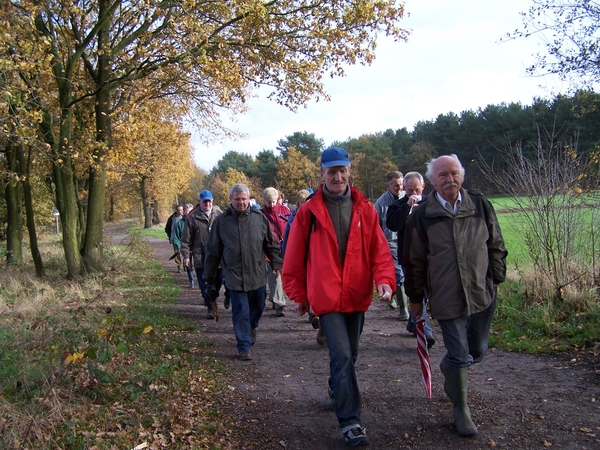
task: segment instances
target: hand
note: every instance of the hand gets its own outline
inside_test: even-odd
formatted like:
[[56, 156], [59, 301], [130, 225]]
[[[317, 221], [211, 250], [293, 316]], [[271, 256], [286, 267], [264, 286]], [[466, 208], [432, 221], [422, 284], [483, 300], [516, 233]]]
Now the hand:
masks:
[[413, 206], [418, 202], [421, 201], [422, 196], [414, 194], [410, 196], [409, 197], [407, 201], [408, 206], [412, 207]]
[[296, 307], [299, 314], [299, 316], [303, 316], [304, 314], [308, 313], [310, 309], [310, 305], [309, 302], [299, 302], [301, 303], [296, 303]]
[[392, 298], [393, 293], [390, 286], [386, 284], [381, 284], [377, 286], [378, 296], [379, 294], [379, 300], [384, 301], [388, 301]]
[[190, 262], [190, 258], [185, 258], [183, 261], [183, 265], [186, 267], [188, 267]]
[[280, 277], [281, 273], [281, 271], [279, 270], [273, 270], [273, 274], [274, 274], [276, 279]]
[[214, 284], [211, 283], [206, 285], [205, 290], [206, 295], [209, 302], [213, 302], [214, 301], [218, 298], [219, 294]]
[[415, 320], [419, 319], [422, 316], [423, 312], [423, 307], [424, 303], [415, 303], [409, 302], [409, 305], [412, 313]]

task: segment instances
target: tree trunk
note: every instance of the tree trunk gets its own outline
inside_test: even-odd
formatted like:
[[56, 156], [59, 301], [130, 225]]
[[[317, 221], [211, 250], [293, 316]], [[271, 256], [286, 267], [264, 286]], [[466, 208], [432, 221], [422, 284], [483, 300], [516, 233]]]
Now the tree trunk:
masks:
[[159, 225], [160, 223], [158, 201], [154, 200], [153, 204], [152, 205], [152, 224], [155, 225]]
[[[110, 39], [109, 32], [112, 21], [105, 21], [98, 30], [98, 52], [97, 71], [91, 73], [96, 85], [96, 101], [95, 105], [96, 135], [95, 163], [90, 167], [88, 204], [87, 213], [87, 222], [83, 253], [88, 270], [99, 271], [103, 270], [103, 240], [104, 206], [106, 195], [106, 169], [105, 160], [107, 151], [111, 146], [111, 108], [110, 104], [111, 92], [106, 82], [110, 77], [111, 62]], [[98, 17], [106, 17], [111, 3], [107, 0], [98, 0]]]
[[83, 264], [80, 249], [78, 218], [78, 197], [71, 157], [71, 135], [72, 131], [71, 86], [75, 62], [80, 56], [74, 54], [63, 60], [59, 55], [57, 42], [44, 21], [47, 17], [39, 12], [35, 19], [36, 29], [51, 42], [50, 51], [53, 57], [52, 67], [58, 90], [58, 102], [60, 106], [59, 141], [55, 141], [52, 129], [52, 117], [48, 111], [44, 111], [43, 119], [39, 126], [45, 142], [50, 144], [52, 155], [52, 168], [54, 181], [56, 189], [56, 202], [63, 230], [63, 246], [67, 267], [67, 278], [71, 279], [83, 275]]
[[[52, 175], [56, 192], [56, 207], [60, 215], [60, 221], [63, 231], [63, 248], [67, 265], [67, 278], [72, 279], [83, 275], [83, 264], [79, 250], [78, 226], [77, 195], [74, 186], [73, 173], [70, 169], [70, 159], [68, 165], [61, 161], [57, 143], [52, 130], [52, 119], [48, 111], [44, 111], [42, 121], [40, 125], [40, 131], [45, 142], [49, 145], [52, 152]], [[69, 109], [63, 109], [63, 114], [60, 121], [60, 141], [68, 147], [71, 137], [71, 118], [70, 111], [65, 117], [64, 113]], [[68, 154], [63, 156], [68, 159]]]
[[67, 279], [73, 279], [83, 275], [84, 271], [83, 261], [80, 251], [79, 229], [78, 225], [79, 221], [78, 215], [79, 211], [75, 179], [72, 168], [72, 164], [69, 152], [69, 148], [71, 140], [71, 112], [69, 108], [63, 108], [61, 116], [60, 131], [58, 150], [54, 149], [53, 173], [56, 190], [57, 207], [59, 211], [63, 234], [63, 246], [67, 267]]
[[146, 186], [146, 177], [142, 177], [140, 181], [140, 191], [142, 199], [143, 212], [144, 216], [144, 228], [152, 228], [152, 213]]
[[8, 175], [5, 184], [5, 194], [7, 209], [7, 218], [6, 241], [7, 245], [6, 254], [6, 258], [7, 264], [19, 265], [22, 261], [22, 232], [21, 205], [19, 191], [19, 182], [12, 175], [18, 173], [17, 168], [17, 159], [15, 153], [15, 146], [10, 142], [6, 147], [6, 153], [7, 169]]
[[89, 191], [87, 213], [87, 220], [85, 238], [83, 252], [86, 268], [90, 271], [101, 271], [103, 267], [103, 234], [104, 212], [105, 190], [106, 173], [103, 166], [101, 167], [92, 167], [90, 170]]
[[26, 160], [23, 150], [23, 145], [19, 145], [16, 150], [19, 163], [20, 172], [23, 177], [23, 184], [24, 200], [26, 212], [26, 220], [28, 231], [32, 258], [34, 263], [36, 274], [39, 278], [43, 278], [45, 275], [45, 271], [41, 254], [38, 247], [36, 227], [35, 225], [33, 205], [32, 192], [30, 181], [30, 169], [31, 147], [28, 153], [28, 157]]
[[114, 223], [115, 209], [115, 200], [114, 193], [111, 193], [109, 200], [109, 212], [108, 221], [112, 223], [113, 221]]

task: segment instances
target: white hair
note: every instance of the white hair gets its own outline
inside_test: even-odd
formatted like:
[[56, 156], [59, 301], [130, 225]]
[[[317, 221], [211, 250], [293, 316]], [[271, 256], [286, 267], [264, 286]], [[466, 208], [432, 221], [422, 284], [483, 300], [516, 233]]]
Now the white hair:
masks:
[[[438, 158], [434, 158], [429, 161], [426, 166], [427, 170], [425, 175], [427, 179], [431, 182], [432, 186], [435, 187], [436, 183], [435, 177], [433, 171], [434, 165]], [[461, 178], [464, 182], [465, 170], [456, 154], [451, 154], [449, 155], [440, 155], [443, 156], [448, 156], [454, 159], [458, 162]]]

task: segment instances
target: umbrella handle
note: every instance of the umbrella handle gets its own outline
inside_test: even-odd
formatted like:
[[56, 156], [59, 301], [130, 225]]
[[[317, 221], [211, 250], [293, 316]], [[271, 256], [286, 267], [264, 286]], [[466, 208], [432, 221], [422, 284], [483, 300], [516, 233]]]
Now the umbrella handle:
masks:
[[215, 320], [215, 322], [218, 322], [219, 319], [218, 318], [217, 304], [216, 300], [213, 300], [211, 303], [211, 309], [213, 313]]

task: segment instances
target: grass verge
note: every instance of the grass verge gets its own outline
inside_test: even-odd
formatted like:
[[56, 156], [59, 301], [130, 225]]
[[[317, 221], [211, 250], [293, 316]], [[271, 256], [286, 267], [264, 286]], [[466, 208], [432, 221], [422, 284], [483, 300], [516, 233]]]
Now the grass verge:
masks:
[[528, 294], [526, 284], [520, 281], [510, 280], [499, 286], [498, 301], [490, 338], [490, 345], [512, 351], [520, 351], [532, 354], [546, 354], [565, 351], [592, 349], [596, 355], [600, 347], [600, 306], [595, 292], [591, 292], [587, 301], [579, 299], [557, 304], [538, 301]]
[[40, 281], [31, 277], [32, 267], [9, 268], [0, 277], [0, 448], [48, 449], [55, 448], [83, 449], [144, 448], [195, 449], [221, 449], [230, 433], [219, 416], [218, 397], [226, 387], [226, 367], [216, 360], [210, 342], [202, 341], [195, 326], [177, 315], [172, 306], [179, 292], [172, 279], [149, 255], [151, 251], [138, 235], [133, 235], [131, 245], [107, 248], [107, 272], [73, 282], [68, 281], [60, 274], [64, 265], [54, 239], [43, 243], [48, 279]]

